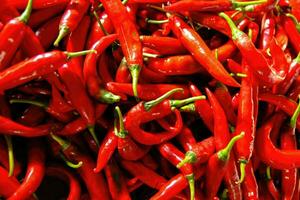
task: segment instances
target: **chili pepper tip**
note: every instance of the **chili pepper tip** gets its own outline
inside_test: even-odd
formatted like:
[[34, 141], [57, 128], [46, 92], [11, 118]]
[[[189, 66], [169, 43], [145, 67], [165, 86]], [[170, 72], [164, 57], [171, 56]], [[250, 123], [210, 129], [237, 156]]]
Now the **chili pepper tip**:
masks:
[[120, 101], [121, 97], [110, 92], [106, 90], [102, 89], [101, 89], [99, 93], [99, 95], [97, 95], [97, 99], [102, 102], [104, 103], [111, 104], [115, 103]]
[[27, 23], [31, 14], [32, 8], [33, 0], [29, 0], [26, 7], [24, 11], [18, 19], [24, 23]]
[[148, 111], [154, 106], [160, 103], [164, 100], [171, 96], [172, 95], [177, 92], [183, 92], [185, 91], [181, 88], [176, 88], [174, 89], [173, 89], [167, 92], [163, 95], [154, 100], [149, 101], [144, 103], [144, 107], [146, 111]]
[[184, 164], [189, 163], [195, 163], [197, 161], [197, 157], [195, 152], [191, 151], [187, 151], [185, 155], [184, 159], [180, 160], [182, 161], [180, 162], [176, 165], [177, 168], [181, 168]]
[[7, 145], [8, 151], [9, 168], [8, 176], [11, 177], [13, 175], [14, 169], [14, 157], [13, 146], [11, 138], [12, 137], [8, 135], [4, 135], [5, 140]]
[[190, 175], [186, 175], [187, 180], [188, 180], [190, 192], [190, 200], [194, 200], [195, 196], [195, 179], [194, 174], [188, 174]]
[[55, 47], [58, 47], [60, 42], [65, 36], [69, 34], [70, 31], [68, 27], [64, 26], [62, 26], [59, 28], [59, 32], [58, 36], [53, 44]]

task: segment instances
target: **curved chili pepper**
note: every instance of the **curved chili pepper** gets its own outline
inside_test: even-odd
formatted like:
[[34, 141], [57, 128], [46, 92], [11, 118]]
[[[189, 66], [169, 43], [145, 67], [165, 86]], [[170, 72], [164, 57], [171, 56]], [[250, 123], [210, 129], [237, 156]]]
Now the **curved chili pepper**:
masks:
[[0, 69], [1, 71], [7, 67], [17, 49], [20, 45], [25, 34], [27, 26], [26, 24], [28, 21], [31, 13], [33, 0], [29, 0], [25, 10], [24, 11], [21, 16], [20, 16], [9, 21], [3, 28], [3, 29], [0, 34], [0, 53], [1, 57], [0, 64]]
[[45, 154], [44, 149], [41, 143], [41, 142], [35, 140], [30, 142], [28, 154], [28, 161], [26, 174], [22, 183], [18, 189], [7, 199], [11, 200], [26, 199], [28, 198], [36, 191], [43, 179], [45, 172]]
[[63, 153], [68, 159], [79, 162], [82, 162], [82, 166], [76, 169], [76, 170], [83, 180], [86, 186], [89, 193], [90, 198], [93, 200], [103, 199], [104, 200], [108, 200], [110, 199], [109, 192], [107, 185], [103, 176], [101, 173], [94, 173], [92, 168], [96, 165], [95, 164], [90, 156], [87, 154], [80, 152], [78, 148], [70, 143], [71, 142], [67, 142], [55, 135], [52, 135], [52, 137], [61, 147]]
[[[216, 194], [219, 188], [223, 178], [225, 174], [229, 159], [231, 150], [236, 141], [244, 137], [245, 132], [241, 132], [241, 134], [233, 137], [227, 145], [226, 147], [220, 150], [209, 158], [205, 175], [205, 184], [204, 182], [205, 193], [206, 199], [213, 199], [213, 198]], [[218, 174], [217, 176], [215, 175]]]
[[255, 5], [265, 3], [267, 0], [248, 1], [244, 2], [240, 1], [230, 0], [219, 1], [219, 0], [206, 1], [198, 0], [200, 1], [187, 0], [183, 0], [185, 1], [180, 1], [173, 3], [170, 5], [164, 7], [165, 10], [170, 11], [176, 12], [181, 11], [188, 11], [209, 12], [216, 12], [233, 10], [237, 9], [238, 10], [251, 5]]
[[84, 15], [87, 11], [89, 7], [90, 3], [90, 1], [88, 0], [73, 0], [69, 1], [68, 5], [61, 19], [59, 26], [59, 33], [54, 43], [54, 46], [58, 46], [60, 41], [67, 35], [71, 32], [72, 32], [76, 29]]
[[174, 111], [177, 119], [175, 124], [174, 131], [170, 131], [162, 132], [154, 134], [145, 131], [140, 128], [140, 125], [149, 121], [167, 116], [173, 112], [173, 108], [179, 107], [189, 103], [192, 101], [197, 100], [203, 99], [206, 97], [201, 96], [194, 98], [190, 98], [183, 100], [163, 100], [177, 91], [182, 91], [182, 89], [173, 89], [164, 95], [155, 100], [147, 102], [140, 102], [135, 106], [126, 114], [125, 121], [125, 127], [128, 131], [130, 135], [137, 141], [142, 144], [149, 145], [158, 144], [170, 139], [174, 137], [181, 131], [182, 127], [182, 121], [180, 113], [177, 109]]
[[173, 145], [170, 143], [169, 143], [166, 142], [161, 144], [157, 147], [162, 156], [165, 158], [180, 170], [186, 177], [188, 181], [190, 190], [190, 199], [193, 200], [194, 200], [195, 196], [195, 183], [193, 169], [192, 165], [190, 163], [186, 163], [183, 165], [178, 165], [184, 158], [184, 154], [180, 151]]
[[8, 171], [1, 166], [0, 167], [0, 173], [1, 177], [0, 182], [0, 195], [6, 198], [10, 197], [20, 186], [20, 184], [18, 180], [13, 176], [8, 176]]
[[213, 77], [227, 85], [238, 87], [239, 85], [227, 72], [222, 65], [215, 57], [199, 35], [190, 27], [182, 21], [179, 17], [173, 15], [168, 18], [171, 24], [172, 30], [177, 37], [181, 42], [185, 48], [189, 50], [197, 61], [210, 73]]
[[[277, 84], [282, 81], [285, 77], [287, 73], [288, 68], [284, 68], [287, 66], [280, 66], [270, 65], [264, 55], [257, 49], [256, 48], [250, 38], [243, 32], [237, 28], [229, 16], [224, 13], [220, 13], [219, 16], [223, 17], [228, 23], [230, 27], [232, 34], [231, 38], [235, 44], [240, 50], [243, 57], [247, 63], [253, 70], [259, 78], [260, 81], [266, 84]], [[254, 56], [257, 59], [253, 59]]]
[[138, 31], [135, 24], [130, 18], [127, 12], [125, 7], [120, 0], [101, 0], [104, 8], [111, 20], [115, 30], [118, 35], [118, 38], [121, 45], [122, 50], [127, 62], [128, 67], [132, 77], [132, 82], [134, 97], [138, 97], [137, 87], [138, 83], [138, 77], [140, 72], [143, 65], [142, 46], [140, 40]]
[[160, 189], [167, 181], [166, 179], [158, 174], [154, 171], [146, 167], [142, 164], [136, 161], [131, 161], [121, 160], [120, 162], [123, 168], [124, 168], [129, 172], [140, 180], [147, 185], [152, 188], [156, 189]]
[[[147, 154], [150, 149], [150, 146], [139, 145], [134, 142], [128, 134], [128, 132], [124, 127], [123, 117], [120, 108], [116, 106], [114, 111], [115, 115], [114, 126], [114, 132], [115, 134], [118, 138], [118, 144], [117, 149], [118, 147], [118, 152], [123, 159], [128, 160], [138, 160]], [[118, 131], [117, 125], [117, 121], [119, 121], [119, 129]]]
[[81, 189], [79, 181], [73, 174], [66, 169], [60, 166], [50, 166], [46, 168], [46, 176], [53, 176], [63, 180], [69, 182], [69, 193], [67, 198], [65, 199], [70, 200], [79, 200], [80, 198], [81, 193]]
[[186, 126], [184, 126], [180, 134], [179, 133], [177, 137], [176, 135], [176, 138], [185, 151], [193, 150], [192, 149], [194, 144], [195, 146], [196, 144], [197, 143], [195, 138], [191, 130]]
[[[182, 88], [184, 92], [180, 93], [175, 93], [173, 97], [176, 99], [181, 99], [188, 98], [190, 95], [188, 88], [185, 85], [181, 84], [139, 84], [137, 87], [138, 95], [139, 93], [139, 98], [142, 100], [152, 100], [157, 98], [169, 91], [176, 88]], [[128, 83], [110, 82], [106, 84], [107, 89], [112, 92], [116, 94], [124, 94], [132, 96], [134, 95], [131, 89], [132, 88], [132, 84]]]
[[108, 103], [113, 103], [119, 101], [120, 99], [119, 97], [105, 90], [100, 88], [101, 80], [97, 74], [97, 69], [96, 65], [98, 58], [105, 49], [117, 38], [117, 34], [115, 34], [103, 37], [92, 46], [92, 50], [96, 50], [97, 53], [92, 55], [92, 54], [88, 55], [85, 60], [84, 64], [83, 73], [83, 78], [86, 85], [90, 94], [97, 99], [103, 102]]
[[56, 30], [56, 27], [59, 26], [60, 16], [53, 18], [52, 19], [48, 21], [40, 27], [39, 28], [35, 33], [37, 37], [42, 45], [44, 49], [49, 49], [49, 47], [53, 44], [53, 40], [54, 42], [57, 34], [58, 34], [58, 30]]
[[109, 188], [110, 193], [112, 197], [112, 199], [117, 200], [129, 200], [131, 199], [130, 194], [126, 185], [126, 183], [123, 175], [121, 171], [114, 160], [111, 160], [105, 168], [105, 173], [107, 180]]
[[39, 77], [50, 73], [54, 71], [60, 67], [71, 58], [74, 57], [84, 55], [94, 51], [86, 51], [71, 53], [69, 52], [54, 51], [41, 54], [17, 64], [16, 64], [1, 72], [0, 73], [0, 91], [2, 91], [16, 87]]

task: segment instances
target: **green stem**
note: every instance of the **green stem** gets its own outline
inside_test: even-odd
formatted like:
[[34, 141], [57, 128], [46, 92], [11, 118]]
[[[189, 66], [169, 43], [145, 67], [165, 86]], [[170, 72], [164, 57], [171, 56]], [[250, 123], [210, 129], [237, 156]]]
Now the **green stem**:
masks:
[[138, 83], [139, 75], [141, 69], [140, 65], [139, 65], [135, 64], [137, 65], [132, 65], [128, 66], [128, 68], [130, 72], [132, 79], [132, 86], [134, 96], [138, 101], [138, 92], [137, 87]]
[[224, 162], [228, 160], [230, 156], [230, 153], [235, 143], [239, 140], [244, 137], [245, 133], [243, 132], [240, 133], [240, 134], [233, 137], [224, 149], [220, 150], [218, 153], [218, 158], [223, 161], [224, 161]]
[[97, 99], [102, 102], [104, 103], [111, 104], [121, 101], [119, 100], [121, 99], [120, 96], [114, 94], [106, 90], [103, 89], [102, 88], [97, 96]]
[[196, 156], [195, 152], [191, 151], [187, 151], [185, 155], [184, 159], [180, 160], [182, 161], [178, 163], [176, 167], [179, 169], [180, 168], [187, 163], [195, 163], [197, 160], [197, 154]]
[[37, 101], [32, 100], [20, 99], [12, 99], [8, 102], [10, 102], [10, 104], [17, 103], [21, 103], [28, 104], [40, 107], [45, 109], [49, 106], [45, 103], [44, 103]]
[[195, 198], [195, 181], [194, 174], [188, 174], [190, 175], [186, 175], [187, 180], [188, 180], [190, 192], [190, 200], [194, 200]]
[[87, 127], [95, 142], [98, 147], [99, 147], [99, 141], [96, 135], [95, 130], [95, 126], [93, 125], [88, 125]]
[[67, 57], [68, 60], [74, 57], [77, 57], [86, 55], [92, 53], [96, 53], [96, 51], [94, 50], [83, 50], [85, 51], [71, 52], [66, 52], [64, 53], [68, 56]]
[[[128, 135], [128, 131], [126, 129], [125, 131], [123, 116], [121, 111], [119, 107], [120, 106], [116, 106], [114, 112], [114, 132], [117, 137], [124, 138]], [[119, 129], [118, 131], [117, 124], [117, 120], [119, 123]]]
[[101, 29], [104, 34], [105, 35], [109, 35], [109, 34], [106, 30], [101, 21], [101, 20], [98, 15], [96, 11], [93, 11], [93, 14], [97, 21]]
[[244, 7], [246, 6], [255, 5], [262, 4], [267, 2], [267, 0], [263, 0], [249, 1], [244, 1], [246, 2], [232, 0], [232, 4], [234, 8]]
[[240, 165], [240, 178], [238, 182], [237, 183], [237, 184], [241, 184], [244, 180], [245, 176], [245, 169], [247, 164], [247, 160], [241, 159], [240, 161], [239, 159]]
[[154, 20], [146, 18], [145, 21], [150, 24], [160, 24], [167, 23], [170, 21], [168, 19], [162, 20]]
[[64, 151], [69, 148], [70, 144], [71, 145], [69, 141], [67, 141], [56, 135], [52, 133], [50, 133], [50, 135], [54, 141], [55, 140], [62, 148], [62, 151]]
[[170, 103], [171, 107], [175, 107], [176, 108], [181, 107], [188, 104], [192, 103], [198, 100], [203, 100], [207, 98], [203, 95], [199, 96], [198, 96], [187, 98], [188, 99], [178, 100], [170, 100]]
[[76, 169], [80, 168], [83, 164], [83, 162], [81, 161], [75, 164], [70, 161], [61, 153], [59, 154], [62, 159], [66, 164], [68, 166], [71, 168]]
[[227, 22], [231, 30], [232, 34], [232, 38], [233, 40], [237, 40], [244, 34], [241, 30], [240, 31], [229, 16], [223, 12], [222, 12], [218, 14], [220, 15], [219, 16], [225, 19]]
[[143, 52], [143, 57], [156, 58], [163, 57], [161, 55], [148, 53]]
[[295, 63], [300, 64], [300, 51], [295, 59], [293, 59], [293, 62], [297, 62]]
[[287, 13], [286, 16], [290, 18], [291, 18], [291, 19], [295, 25], [298, 32], [300, 33], [300, 25], [296, 17], [293, 15], [289, 13]]
[[[293, 128], [297, 127], [296, 126], [297, 120], [300, 113], [300, 99], [299, 100], [297, 107], [290, 120], [290, 126]], [[298, 97], [300, 98], [300, 96]]]
[[13, 175], [14, 169], [14, 157], [13, 146], [11, 138], [11, 136], [5, 135], [4, 136], [7, 146], [8, 150], [9, 170], [8, 177], [9, 175], [9, 177]]
[[217, 48], [215, 51], [215, 58], [218, 59], [219, 59], [219, 55], [218, 50]]
[[27, 23], [30, 17], [32, 9], [33, 1], [34, 0], [28, 0], [27, 6], [26, 7], [24, 11], [18, 19], [22, 22], [25, 23]]
[[196, 112], [196, 108], [194, 103], [190, 103], [190, 104], [183, 106], [179, 108], [179, 111], [183, 112], [187, 112], [191, 113]]
[[154, 100], [149, 101], [144, 103], [144, 107], [146, 111], [149, 111], [151, 108], [160, 103], [172, 95], [177, 92], [183, 92], [185, 91], [181, 88], [176, 88], [174, 89], [173, 89], [169, 91], [163, 95]]
[[267, 166], [266, 171], [266, 176], [267, 180], [271, 180], [272, 179], [271, 174], [271, 170], [270, 166]]
[[59, 32], [58, 36], [54, 42], [53, 46], [54, 45], [56, 47], [58, 47], [60, 42], [64, 37], [68, 35], [70, 31], [68, 27], [66, 26], [60, 26], [59, 28]]

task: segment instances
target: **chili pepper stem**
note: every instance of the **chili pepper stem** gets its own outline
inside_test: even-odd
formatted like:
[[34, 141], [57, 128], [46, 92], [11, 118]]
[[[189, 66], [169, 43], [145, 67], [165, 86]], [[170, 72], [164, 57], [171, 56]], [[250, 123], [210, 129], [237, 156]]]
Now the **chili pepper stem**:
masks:
[[98, 15], [96, 11], [93, 11], [93, 14], [97, 21], [101, 29], [104, 34], [105, 35], [109, 35], [109, 34], [104, 27], [102, 22], [101, 21], [101, 20]]
[[87, 127], [95, 142], [98, 147], [99, 145], [99, 141], [96, 135], [95, 130], [95, 126], [93, 125], [88, 125]]
[[128, 68], [130, 72], [132, 79], [132, 86], [134, 96], [138, 101], [138, 92], [137, 88], [139, 75], [141, 68], [139, 65], [131, 65], [129, 66], [128, 67]]
[[[128, 135], [128, 131], [125, 130], [123, 118], [122, 113], [119, 107], [120, 106], [116, 106], [114, 112], [114, 132], [116, 136], [120, 138], [124, 138]], [[117, 127], [117, 122], [119, 118], [119, 131]]]
[[266, 1], [268, 0], [264, 0], [248, 1], [244, 1], [246, 2], [232, 0], [232, 4], [234, 8], [244, 7], [247, 6], [260, 4], [268, 2]]
[[236, 182], [238, 183], [236, 184], [240, 184], [244, 181], [245, 175], [245, 169], [247, 162], [246, 160], [242, 160], [238, 161], [240, 162], [240, 180]]
[[225, 19], [227, 22], [231, 30], [232, 34], [232, 38], [233, 40], [237, 40], [238, 38], [242, 36], [243, 32], [237, 28], [237, 27], [229, 16], [223, 12], [222, 12], [218, 14], [220, 15], [219, 16]]
[[71, 52], [66, 52], [64, 53], [68, 56], [67, 57], [68, 60], [74, 57], [77, 57], [86, 55], [90, 53], [96, 53], [96, 51], [94, 50], [84, 50], [86, 51]]
[[267, 180], [271, 180], [272, 179], [271, 174], [271, 170], [270, 166], [267, 166], [266, 171], [266, 176]]
[[148, 111], [154, 106], [160, 103], [164, 100], [171, 96], [172, 95], [177, 92], [181, 92], [185, 91], [181, 88], [176, 88], [174, 89], [173, 89], [169, 91], [163, 95], [154, 100], [149, 101], [144, 103], [144, 107], [146, 111]]
[[43, 108], [47, 108], [47, 104], [40, 102], [32, 100], [20, 99], [12, 99], [8, 102], [10, 102], [10, 104], [17, 103], [21, 103], [28, 104]]
[[185, 155], [184, 159], [180, 160], [182, 161], [178, 163], [176, 167], [179, 168], [181, 168], [184, 164], [189, 163], [195, 163], [197, 159], [197, 158], [196, 154], [192, 151], [187, 151]]
[[242, 138], [244, 137], [245, 133], [246, 132], [241, 132], [240, 134], [233, 137], [230, 141], [226, 147], [218, 152], [218, 158], [223, 161], [227, 161], [229, 159], [231, 150], [232, 150], [233, 146], [236, 142], [237, 141]]
[[188, 174], [190, 175], [186, 175], [187, 180], [188, 180], [190, 192], [190, 200], [194, 200], [195, 198], [195, 181], [194, 174]]
[[99, 93], [99, 95], [97, 95], [97, 99], [102, 102], [104, 103], [111, 104], [115, 103], [120, 101], [121, 97], [110, 92], [106, 90], [102, 89], [101, 89]]
[[293, 129], [294, 128], [296, 127], [296, 123], [299, 115], [300, 113], [300, 97], [299, 95], [299, 100], [298, 105], [290, 120], [290, 125]]
[[68, 166], [71, 168], [76, 169], [80, 168], [83, 164], [83, 162], [81, 161], [76, 164], [75, 164], [70, 161], [61, 153], [59, 154], [61, 158], [66, 164]]
[[191, 113], [196, 112], [196, 108], [194, 103], [193, 103], [186, 105], [179, 108], [179, 111], [182, 112], [187, 112]]
[[198, 100], [203, 100], [207, 98], [203, 95], [199, 96], [198, 96], [187, 98], [188, 99], [178, 100], [169, 100], [171, 101], [170, 105], [171, 103], [171, 107], [175, 107], [176, 108], [181, 107], [183, 106], [191, 103]]
[[287, 13], [286, 16], [292, 19], [292, 20], [295, 25], [298, 32], [300, 33], [300, 25], [297, 19], [293, 14]]
[[32, 8], [33, 0], [28, 0], [27, 6], [26, 7], [24, 11], [18, 19], [24, 23], [27, 23], [31, 14]]
[[58, 136], [52, 133], [50, 133], [51, 138], [57, 142], [62, 148], [63, 151], [67, 149], [68, 147], [69, 149], [70, 143], [70, 142], [65, 140]]
[[62, 27], [59, 27], [59, 32], [58, 36], [53, 44], [55, 47], [58, 47], [60, 42], [65, 36], [69, 34], [70, 31], [68, 27], [64, 26], [60, 26]]
[[146, 18], [145, 21], [150, 24], [160, 24], [167, 23], [170, 21], [168, 19], [164, 20], [154, 20]]
[[13, 174], [14, 170], [14, 157], [13, 146], [11, 138], [11, 136], [5, 135], [4, 136], [7, 146], [8, 150], [9, 169], [8, 177], [9, 176], [10, 178]]

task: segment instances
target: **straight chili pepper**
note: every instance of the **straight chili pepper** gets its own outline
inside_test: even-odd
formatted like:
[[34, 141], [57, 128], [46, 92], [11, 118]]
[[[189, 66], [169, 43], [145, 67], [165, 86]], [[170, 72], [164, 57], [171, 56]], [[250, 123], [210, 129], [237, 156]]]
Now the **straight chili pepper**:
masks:
[[239, 85], [228, 73], [224, 68], [221, 63], [217, 60], [211, 51], [204, 42], [202, 38], [190, 27], [182, 20], [178, 16], [173, 15], [169, 17], [171, 25], [172, 30], [177, 37], [183, 45], [204, 68], [215, 78], [225, 84], [231, 86], [238, 87]]
[[51, 176], [56, 177], [63, 180], [64, 181], [69, 182], [69, 193], [67, 199], [68, 200], [79, 200], [81, 195], [81, 187], [79, 181], [71, 172], [64, 168], [63, 167], [54, 165], [55, 166], [50, 166], [46, 168], [46, 176]]
[[80, 152], [78, 148], [69, 142], [67, 142], [55, 135], [52, 135], [52, 137], [61, 147], [63, 153], [68, 159], [79, 162], [81, 161], [82, 162], [82, 166], [76, 169], [76, 170], [79, 174], [83, 180], [86, 186], [89, 193], [90, 198], [93, 200], [103, 199], [104, 200], [109, 200], [110, 198], [109, 191], [107, 185], [103, 176], [101, 173], [94, 173], [92, 168], [96, 165], [95, 164], [90, 156], [87, 154]]
[[26, 24], [28, 21], [31, 13], [33, 0], [29, 0], [25, 10], [22, 14], [22, 15], [9, 21], [3, 28], [3, 29], [0, 34], [0, 53], [1, 57], [0, 62], [0, 71], [1, 71], [6, 68], [9, 64], [13, 56], [17, 49], [20, 45], [25, 34], [27, 26]]
[[103, 7], [112, 21], [115, 30], [118, 35], [118, 39], [120, 43], [122, 50], [127, 62], [128, 67], [130, 71], [132, 78], [132, 83], [134, 96], [138, 98], [137, 84], [138, 86], [138, 77], [140, 72], [143, 65], [142, 46], [140, 40], [138, 31], [133, 21], [129, 19], [129, 15], [127, 12], [125, 7], [120, 0], [102, 0]]
[[258, 190], [258, 186], [256, 180], [256, 178], [254, 174], [254, 170], [252, 164], [252, 162], [249, 162], [246, 167], [245, 170], [245, 176], [244, 180], [242, 184], [243, 194], [243, 198], [246, 199], [258, 200], [259, 199]]
[[193, 150], [192, 149], [193, 145], [195, 145], [197, 143], [195, 138], [191, 130], [186, 126], [184, 126], [181, 133], [177, 136], [176, 137], [176, 138], [185, 151]]
[[71, 0], [68, 5], [61, 19], [59, 26], [59, 33], [54, 43], [54, 46], [58, 46], [60, 41], [67, 35], [75, 30], [79, 24], [79, 23], [88, 9], [90, 4], [90, 1], [88, 0]]
[[[63, 4], [65, 5], [70, 1], [66, 0], [38, 0], [33, 2], [33, 9], [39, 9], [46, 8], [58, 5], [59, 4]], [[26, 5], [26, 1], [22, 0], [14, 0], [12, 1], [8, 1], [8, 5], [9, 5], [21, 10], [25, 9]]]
[[7, 199], [11, 200], [26, 199], [28, 198], [36, 191], [43, 179], [45, 172], [45, 153], [42, 145], [40, 141], [34, 140], [29, 143], [28, 161], [26, 174], [22, 183], [18, 189]]
[[273, 199], [277, 200], [281, 199], [281, 196], [275, 185], [273, 180], [271, 176], [271, 171], [270, 167], [267, 167], [266, 170], [267, 187], [269, 191], [269, 192], [273, 198]]
[[34, 57], [16, 64], [1, 72], [0, 73], [0, 91], [2, 92], [5, 90], [10, 89], [23, 84], [39, 77], [50, 73], [54, 71], [60, 67], [71, 58], [74, 57], [84, 55], [95, 51], [91, 51], [73, 52], [75, 53], [56, 51], [57, 50], [38, 55]]

